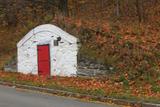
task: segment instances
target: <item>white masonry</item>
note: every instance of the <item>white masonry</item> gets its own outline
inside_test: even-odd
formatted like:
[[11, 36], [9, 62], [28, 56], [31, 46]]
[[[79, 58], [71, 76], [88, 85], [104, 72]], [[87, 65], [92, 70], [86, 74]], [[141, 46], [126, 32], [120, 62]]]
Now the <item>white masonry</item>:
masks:
[[[59, 28], [53, 25], [49, 24], [44, 24], [46, 25], [41, 25], [33, 29], [20, 40], [17, 45], [18, 53], [17, 51], [18, 63], [18, 72], [19, 72], [27, 74], [34, 74], [38, 75], [38, 65], [37, 46], [40, 45], [49, 45], [50, 55], [50, 75], [53, 76], [57, 76], [55, 75], [62, 76], [76, 76], [77, 68], [77, 59], [78, 45], [77, 43], [78, 39]], [[57, 39], [60, 38], [59, 42], [58, 40], [58, 45], [54, 45], [56, 44], [53, 42], [57, 42]]]

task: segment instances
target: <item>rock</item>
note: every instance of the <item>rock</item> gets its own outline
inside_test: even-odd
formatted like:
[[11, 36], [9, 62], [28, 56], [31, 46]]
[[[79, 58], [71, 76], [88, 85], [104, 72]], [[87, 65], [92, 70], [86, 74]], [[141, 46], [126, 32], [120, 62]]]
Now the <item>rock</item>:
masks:
[[14, 58], [10, 60], [4, 67], [4, 71], [8, 71], [15, 72], [17, 71], [17, 62], [16, 58]]

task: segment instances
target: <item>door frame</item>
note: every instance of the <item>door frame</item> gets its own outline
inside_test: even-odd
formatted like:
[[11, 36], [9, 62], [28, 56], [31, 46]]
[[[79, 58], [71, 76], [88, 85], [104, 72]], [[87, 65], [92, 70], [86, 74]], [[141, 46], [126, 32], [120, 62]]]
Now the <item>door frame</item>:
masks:
[[38, 62], [39, 64], [38, 59], [38, 47], [41, 46], [48, 46], [49, 50], [48, 48], [49, 60], [49, 76], [51, 76], [51, 63], [50, 50], [50, 44], [39, 44], [41, 45], [37, 45], [37, 67], [38, 67], [37, 71], [38, 69], [37, 73], [39, 76], [39, 66]]

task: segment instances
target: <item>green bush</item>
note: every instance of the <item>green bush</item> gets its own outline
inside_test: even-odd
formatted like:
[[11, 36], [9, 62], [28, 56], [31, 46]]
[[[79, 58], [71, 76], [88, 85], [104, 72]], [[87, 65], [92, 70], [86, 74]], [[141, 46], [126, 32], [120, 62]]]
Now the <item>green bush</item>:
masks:
[[152, 91], [158, 93], [156, 92], [160, 92], [160, 86], [156, 85], [153, 85], [152, 87]]
[[95, 89], [93, 92], [93, 94], [101, 96], [105, 96], [105, 91], [102, 89]]
[[123, 82], [123, 86], [127, 88], [128, 86], [129, 88], [129, 82], [125, 77], [124, 75], [121, 75], [119, 79], [120, 82]]
[[44, 16], [44, 21], [47, 22], [51, 22], [49, 21], [53, 20], [53, 15], [51, 14], [46, 14], [48, 15]]

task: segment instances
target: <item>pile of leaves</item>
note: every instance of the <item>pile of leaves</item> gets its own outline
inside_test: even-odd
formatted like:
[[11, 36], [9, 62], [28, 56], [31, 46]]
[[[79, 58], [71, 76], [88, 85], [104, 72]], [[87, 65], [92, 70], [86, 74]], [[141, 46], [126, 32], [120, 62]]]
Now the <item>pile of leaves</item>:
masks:
[[122, 98], [151, 101], [158, 101], [160, 96], [160, 80], [149, 80], [147, 81], [143, 79], [145, 78], [140, 78], [134, 81], [130, 81], [128, 78], [128, 74], [126, 74], [122, 76], [118, 76], [118, 75], [111, 78], [92, 78], [72, 77], [49, 77], [51, 78], [42, 77], [30, 74], [26, 75], [20, 73], [16, 73], [2, 72], [1, 70], [0, 75], [0, 80], [14, 83], [30, 85], [34, 86], [50, 88], [54, 89], [58, 89], [73, 92], [87, 94], [99, 96], [105, 97], [103, 96], [111, 97]]

